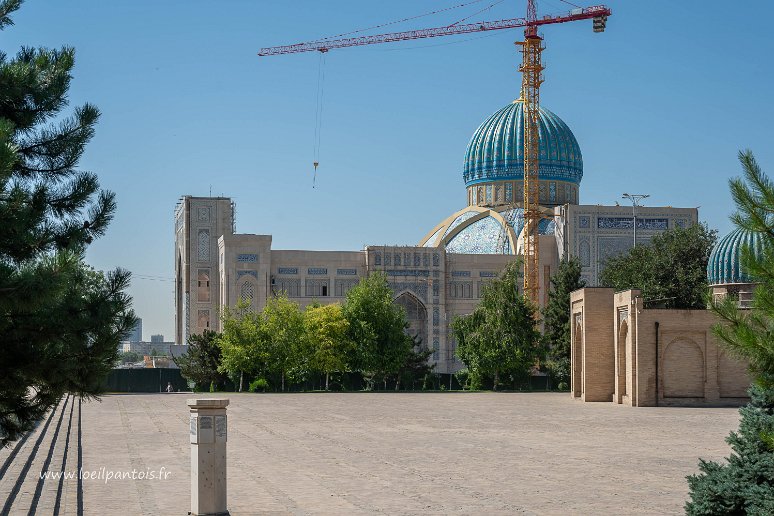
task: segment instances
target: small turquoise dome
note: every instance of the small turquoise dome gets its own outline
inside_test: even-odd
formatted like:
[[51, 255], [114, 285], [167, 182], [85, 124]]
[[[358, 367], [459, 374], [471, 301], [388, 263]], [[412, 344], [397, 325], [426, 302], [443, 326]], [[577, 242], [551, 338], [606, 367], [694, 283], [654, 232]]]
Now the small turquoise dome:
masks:
[[[483, 182], [505, 180], [523, 180], [523, 129], [524, 115], [523, 102], [519, 100], [508, 105], [491, 115], [475, 132], [468, 146], [465, 158], [463, 176], [466, 186]], [[547, 109], [540, 107], [539, 128], [540, 153], [539, 160], [539, 179], [565, 181], [579, 185], [583, 175], [582, 155], [578, 143], [569, 127], [557, 116]]]
[[763, 245], [761, 234], [738, 228], [725, 236], [716, 243], [710, 255], [707, 270], [707, 276], [709, 285], [754, 283], [754, 280], [741, 269], [741, 251], [744, 246], [748, 246], [757, 254], [762, 253]]

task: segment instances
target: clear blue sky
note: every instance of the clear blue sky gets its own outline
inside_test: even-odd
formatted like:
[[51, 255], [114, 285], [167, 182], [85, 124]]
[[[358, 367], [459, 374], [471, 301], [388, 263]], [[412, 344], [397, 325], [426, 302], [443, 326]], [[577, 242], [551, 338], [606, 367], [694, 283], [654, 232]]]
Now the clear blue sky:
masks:
[[[147, 339], [153, 332], [173, 336], [173, 209], [180, 195], [224, 194], [238, 202], [237, 231], [273, 235], [274, 249], [359, 249], [365, 244], [415, 243], [437, 222], [466, 203], [460, 165], [472, 131], [490, 114], [519, 95], [518, 56], [512, 42], [521, 38], [517, 30], [331, 51], [326, 59], [318, 189], [311, 189], [318, 64], [317, 53], [257, 58], [259, 47], [307, 41], [459, 4], [465, 0], [171, 1], [29, 0], [15, 16], [16, 25], [1, 32], [0, 50], [13, 54], [19, 46], [76, 46], [77, 58], [71, 95], [72, 106], [91, 101], [104, 113], [81, 166], [98, 173], [104, 188], [117, 192], [119, 210], [106, 236], [92, 244], [87, 259], [100, 270], [122, 266], [136, 274], [130, 290]], [[774, 1], [610, 1], [614, 13], [604, 34], [592, 34], [590, 20], [544, 28], [546, 73], [541, 100], [571, 126], [585, 157], [581, 203], [613, 204], [623, 191], [651, 194], [648, 205], [700, 206], [700, 218], [723, 233], [731, 229], [727, 218], [733, 209], [726, 180], [740, 171], [735, 155], [740, 148], [752, 148], [764, 168], [774, 174], [772, 75]], [[389, 31], [446, 25], [495, 1], [486, 0], [467, 8], [388, 27]], [[506, 0], [472, 20], [523, 16], [525, 1]], [[559, 0], [539, 1], [539, 13], [558, 13], [572, 8]]]

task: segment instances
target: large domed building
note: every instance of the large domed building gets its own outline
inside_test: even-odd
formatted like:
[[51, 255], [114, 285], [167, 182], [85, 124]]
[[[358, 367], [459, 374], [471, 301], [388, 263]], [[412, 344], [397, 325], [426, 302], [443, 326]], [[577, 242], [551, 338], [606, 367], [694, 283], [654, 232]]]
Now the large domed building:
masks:
[[[271, 249], [271, 235], [235, 234], [233, 223], [233, 204], [229, 198], [183, 196], [175, 211], [176, 257], [176, 342], [185, 343], [189, 334], [219, 328], [218, 312], [224, 307], [234, 306], [239, 299], [250, 299], [259, 310], [270, 296], [283, 292], [301, 304], [343, 301], [349, 289], [361, 278], [378, 271], [385, 273], [398, 303], [406, 309], [411, 331], [432, 349], [438, 373], [454, 372], [462, 366], [455, 356], [455, 344], [449, 326], [454, 316], [470, 313], [478, 303], [483, 286], [520, 255], [523, 229], [523, 150], [524, 102], [515, 100], [486, 118], [474, 132], [461, 159], [461, 172], [468, 204], [434, 225], [416, 245], [394, 246], [370, 246], [358, 251], [304, 251]], [[698, 216], [696, 208], [638, 207], [634, 214], [631, 206], [579, 205], [580, 187], [584, 172], [581, 148], [569, 126], [553, 112], [541, 106], [539, 122], [539, 196], [544, 219], [539, 224], [541, 305], [546, 302], [550, 277], [562, 258], [578, 256], [587, 285], [596, 285], [599, 272], [607, 259], [626, 251], [633, 245], [635, 223], [638, 243], [645, 243], [655, 234], [672, 227], [696, 224]], [[608, 195], [611, 201], [618, 199], [626, 184], [626, 170], [620, 170], [621, 184]]]
[[760, 234], [741, 228], [737, 228], [716, 242], [710, 255], [707, 270], [707, 278], [714, 298], [730, 295], [736, 297], [743, 308], [749, 306], [756, 283], [755, 279], [742, 267], [742, 251], [745, 247], [750, 249], [756, 256], [761, 256], [763, 251], [763, 241]]

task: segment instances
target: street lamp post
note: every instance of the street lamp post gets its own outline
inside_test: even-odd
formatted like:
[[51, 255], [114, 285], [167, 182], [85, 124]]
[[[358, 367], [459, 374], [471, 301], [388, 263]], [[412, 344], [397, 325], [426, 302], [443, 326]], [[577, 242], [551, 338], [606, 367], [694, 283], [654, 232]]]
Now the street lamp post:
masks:
[[636, 243], [637, 239], [636, 234], [636, 207], [640, 205], [640, 201], [644, 199], [649, 197], [649, 194], [635, 194], [623, 193], [622, 198], [628, 199], [632, 202], [633, 224], [633, 247], [636, 247]]

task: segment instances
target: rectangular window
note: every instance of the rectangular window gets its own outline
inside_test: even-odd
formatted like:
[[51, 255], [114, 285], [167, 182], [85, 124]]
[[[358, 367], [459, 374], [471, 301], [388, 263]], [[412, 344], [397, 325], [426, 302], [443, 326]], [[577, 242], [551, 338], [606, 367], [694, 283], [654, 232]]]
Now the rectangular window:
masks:
[[307, 279], [305, 286], [305, 293], [306, 297], [327, 297], [329, 288], [329, 279]]
[[289, 297], [300, 297], [300, 279], [277, 279], [273, 289], [275, 295], [280, 295], [278, 294], [285, 293]]
[[210, 269], [197, 269], [197, 300], [200, 302], [210, 302]]

